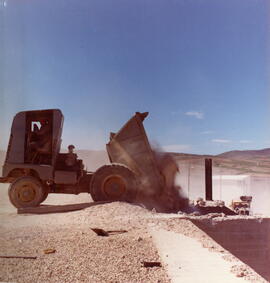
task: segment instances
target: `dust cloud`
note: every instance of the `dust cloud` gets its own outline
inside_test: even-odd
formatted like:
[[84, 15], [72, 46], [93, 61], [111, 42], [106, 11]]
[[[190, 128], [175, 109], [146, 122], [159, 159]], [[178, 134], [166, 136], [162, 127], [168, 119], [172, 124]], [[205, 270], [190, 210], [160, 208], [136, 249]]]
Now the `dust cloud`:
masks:
[[[247, 173], [242, 173], [231, 168], [224, 168], [221, 163], [220, 166], [213, 166], [213, 176], [221, 176], [220, 181], [214, 182], [213, 180], [213, 196], [214, 200], [224, 200], [226, 205], [229, 206], [232, 200], [237, 200], [242, 195], [249, 195], [253, 197], [251, 205], [251, 213], [255, 215], [270, 215], [270, 207], [269, 203], [270, 195], [270, 174], [263, 175], [247, 174], [248, 182], [244, 184], [242, 181], [235, 181], [230, 184], [221, 177], [224, 176], [240, 176]], [[205, 199], [205, 175], [204, 158], [196, 158], [198, 159], [176, 160], [180, 173], [176, 177], [176, 184], [182, 188], [183, 194], [187, 196], [191, 200], [195, 200], [200, 197]]]

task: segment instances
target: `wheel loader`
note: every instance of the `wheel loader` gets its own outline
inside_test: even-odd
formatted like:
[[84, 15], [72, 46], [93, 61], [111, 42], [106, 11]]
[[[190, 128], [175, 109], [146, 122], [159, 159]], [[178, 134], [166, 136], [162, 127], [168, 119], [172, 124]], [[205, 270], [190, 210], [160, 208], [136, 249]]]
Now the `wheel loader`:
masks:
[[60, 109], [48, 109], [46, 110], [24, 111], [16, 114], [13, 120], [7, 151], [0, 182], [5, 183], [10, 183], [9, 192], [10, 201], [16, 208], [35, 207], [42, 203], [50, 193], [61, 193], [70, 194], [89, 193], [94, 201], [123, 201], [142, 204], [148, 208], [154, 208], [159, 211], [177, 211], [183, 204], [179, 189], [174, 186], [174, 178], [178, 171], [178, 167], [170, 155], [154, 151], [150, 145], [143, 124], [148, 112], [142, 113], [138, 112], [116, 133], [111, 133], [106, 147], [110, 163], [102, 166], [94, 172], [89, 172], [84, 169], [83, 161], [73, 153], [60, 153], [62, 132], [64, 117]]

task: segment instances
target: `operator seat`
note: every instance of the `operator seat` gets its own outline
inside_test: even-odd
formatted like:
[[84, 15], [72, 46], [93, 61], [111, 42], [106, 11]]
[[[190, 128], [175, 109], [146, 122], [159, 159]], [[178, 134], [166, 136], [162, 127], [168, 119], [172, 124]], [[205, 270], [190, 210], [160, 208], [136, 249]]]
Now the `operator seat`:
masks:
[[44, 145], [40, 147], [36, 147], [35, 152], [32, 158], [32, 163], [42, 164], [46, 164], [50, 163], [51, 155], [51, 145], [50, 141], [49, 141], [44, 144]]

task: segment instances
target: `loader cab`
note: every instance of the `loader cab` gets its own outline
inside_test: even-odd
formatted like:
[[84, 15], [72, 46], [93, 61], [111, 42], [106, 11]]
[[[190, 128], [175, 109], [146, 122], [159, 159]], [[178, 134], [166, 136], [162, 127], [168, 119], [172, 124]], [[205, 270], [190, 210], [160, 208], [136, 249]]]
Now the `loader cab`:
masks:
[[24, 111], [16, 114], [13, 120], [5, 163], [3, 167], [3, 177], [8, 176], [11, 171], [17, 168], [27, 168], [40, 167], [39, 171], [45, 171], [42, 175], [46, 175], [47, 178], [53, 175], [53, 168], [56, 162], [60, 150], [63, 121], [64, 119], [63, 115], [59, 109], [49, 109], [47, 110]]
[[56, 109], [51, 110], [43, 110], [19, 112], [14, 118], [12, 126], [8, 149], [6, 159], [6, 163], [42, 164], [49, 165], [53, 165], [60, 150], [61, 139], [63, 120], [63, 116], [60, 110]]
[[24, 162], [32, 164], [45, 164], [49, 165], [52, 164], [53, 156], [52, 157], [53, 147], [52, 149], [53, 141], [53, 112], [49, 111], [45, 111], [40, 113], [32, 112], [26, 114], [25, 138], [24, 155]]

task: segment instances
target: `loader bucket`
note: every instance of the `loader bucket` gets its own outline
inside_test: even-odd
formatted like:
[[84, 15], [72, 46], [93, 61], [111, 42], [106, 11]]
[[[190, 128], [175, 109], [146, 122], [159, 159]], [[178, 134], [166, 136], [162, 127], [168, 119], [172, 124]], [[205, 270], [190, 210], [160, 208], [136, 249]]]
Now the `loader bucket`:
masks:
[[110, 142], [106, 145], [109, 158], [112, 163], [120, 163], [125, 165], [134, 172], [139, 182], [138, 193], [151, 197], [161, 195], [164, 188], [166, 180], [159, 170], [157, 163], [156, 156], [152, 150], [150, 145], [143, 125], [143, 121], [147, 116], [149, 112], [141, 113], [137, 112], [117, 133], [111, 133]]

